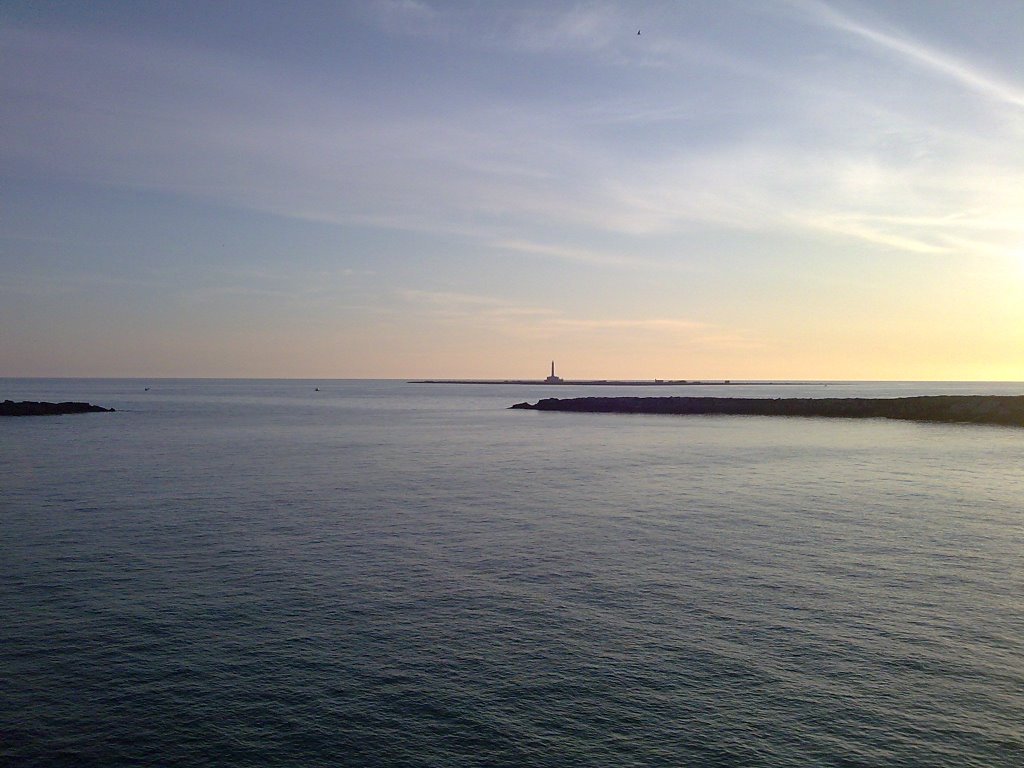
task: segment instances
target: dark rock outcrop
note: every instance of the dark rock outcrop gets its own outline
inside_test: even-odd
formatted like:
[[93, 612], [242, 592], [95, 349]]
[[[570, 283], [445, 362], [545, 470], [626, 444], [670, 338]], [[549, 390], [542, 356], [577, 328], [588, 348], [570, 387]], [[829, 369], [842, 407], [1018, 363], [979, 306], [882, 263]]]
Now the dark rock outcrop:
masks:
[[565, 399], [553, 398], [543, 399], [532, 405], [525, 402], [512, 405], [512, 409], [614, 413], [699, 415], [711, 414], [732, 415], [867, 418], [882, 418], [939, 422], [988, 424], [1024, 426], [1024, 396], [1003, 396], [972, 395], [968, 396], [926, 396], [895, 398], [729, 398], [707, 397], [589, 397]]
[[22, 416], [71, 414], [95, 412], [113, 412], [114, 410], [82, 402], [63, 402], [59, 403], [26, 401], [20, 402], [5, 400], [0, 405], [0, 416]]

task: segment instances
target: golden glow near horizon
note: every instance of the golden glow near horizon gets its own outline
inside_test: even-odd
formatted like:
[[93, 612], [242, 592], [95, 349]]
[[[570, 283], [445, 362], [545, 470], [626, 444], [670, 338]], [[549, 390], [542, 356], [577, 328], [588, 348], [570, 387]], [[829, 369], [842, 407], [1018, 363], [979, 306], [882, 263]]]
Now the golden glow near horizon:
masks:
[[455, 5], [422, 1], [233, 8], [186, 2], [173, 20], [145, 4], [56, 6], [10, 0], [0, 16], [0, 46], [11, 66], [0, 68], [0, 376], [137, 376], [542, 378], [552, 356], [566, 378], [1024, 380], [1024, 5], [1014, 0], [951, 5], [803, 0], [778, 2]]

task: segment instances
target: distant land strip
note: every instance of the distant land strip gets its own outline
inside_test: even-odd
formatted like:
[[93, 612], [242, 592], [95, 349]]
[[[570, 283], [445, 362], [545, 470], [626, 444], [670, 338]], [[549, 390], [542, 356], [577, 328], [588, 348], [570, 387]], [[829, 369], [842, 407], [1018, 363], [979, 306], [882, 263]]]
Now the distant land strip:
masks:
[[512, 405], [511, 409], [634, 414], [789, 416], [803, 417], [882, 418], [918, 421], [1024, 426], [1024, 396], [967, 395], [889, 398], [730, 398], [708, 397], [617, 397], [547, 398], [532, 404], [525, 402]]
[[113, 408], [106, 408], [82, 402], [63, 402], [59, 403], [26, 401], [18, 402], [6, 400], [0, 406], [0, 416], [28, 416], [73, 414], [95, 412], [115, 412]]
[[692, 386], [705, 385], [728, 386], [741, 385], [745, 386], [756, 385], [771, 385], [776, 386], [813, 384], [813, 382], [736, 381], [726, 380], [663, 380], [659, 379], [649, 380], [562, 380], [555, 382], [540, 380], [435, 380], [417, 380], [406, 382], [413, 384], [452, 384], [503, 385], [541, 385], [554, 387], [572, 385], [601, 386]]

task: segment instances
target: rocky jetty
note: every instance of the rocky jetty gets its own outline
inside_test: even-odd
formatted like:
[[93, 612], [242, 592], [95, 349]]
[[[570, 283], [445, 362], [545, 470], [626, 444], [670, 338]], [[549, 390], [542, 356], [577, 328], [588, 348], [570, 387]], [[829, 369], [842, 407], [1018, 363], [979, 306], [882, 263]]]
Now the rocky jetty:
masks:
[[25, 416], [73, 414], [95, 412], [113, 412], [114, 410], [82, 402], [63, 402], [59, 403], [26, 401], [18, 402], [6, 400], [0, 405], [0, 416]]
[[517, 403], [510, 408], [532, 410], [640, 414], [784, 416], [857, 418], [883, 418], [935, 422], [989, 424], [1024, 426], [1024, 396], [1004, 396], [973, 395], [969, 396], [927, 396], [892, 398], [730, 398], [708, 397], [590, 397], [563, 399], [555, 398], [542, 399], [535, 404]]

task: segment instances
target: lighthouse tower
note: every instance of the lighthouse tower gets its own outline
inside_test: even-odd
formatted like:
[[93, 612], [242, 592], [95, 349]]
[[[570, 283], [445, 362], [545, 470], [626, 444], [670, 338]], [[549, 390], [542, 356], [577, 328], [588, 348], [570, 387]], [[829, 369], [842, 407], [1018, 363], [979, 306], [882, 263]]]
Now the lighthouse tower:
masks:
[[553, 360], [551, 363], [551, 373], [544, 381], [549, 384], [558, 384], [563, 383], [563, 379], [555, 375], [555, 365]]

